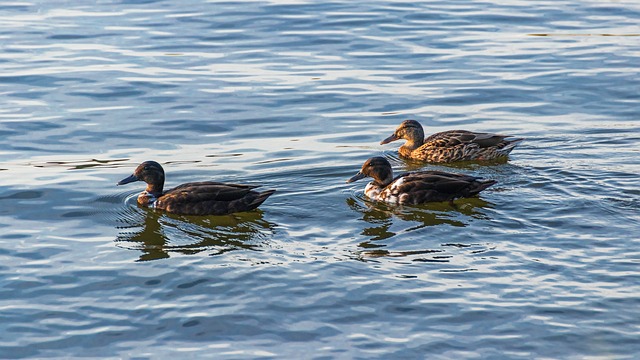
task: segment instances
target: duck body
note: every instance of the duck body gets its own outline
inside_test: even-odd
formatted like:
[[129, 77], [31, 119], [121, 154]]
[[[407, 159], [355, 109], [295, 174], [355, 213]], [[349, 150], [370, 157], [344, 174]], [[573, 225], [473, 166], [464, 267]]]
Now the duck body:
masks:
[[475, 196], [483, 190], [495, 184], [495, 180], [482, 180], [481, 178], [468, 175], [451, 173], [440, 171], [423, 171], [403, 174], [394, 178], [390, 163], [383, 157], [373, 157], [365, 162], [360, 172], [346, 182], [352, 182], [367, 177], [375, 179], [365, 187], [365, 195], [374, 200], [397, 204], [406, 204], [415, 205], [430, 202], [452, 201], [458, 198]]
[[425, 138], [422, 126], [416, 120], [404, 120], [391, 136], [383, 140], [381, 144], [403, 139], [408, 140], [399, 149], [399, 153], [402, 157], [432, 163], [446, 163], [458, 161], [481, 161], [492, 160], [506, 157], [523, 138], [513, 138], [513, 136], [490, 133], [475, 132], [464, 130], [452, 130], [436, 133]]
[[137, 201], [140, 206], [163, 210], [170, 213], [185, 215], [222, 215], [253, 210], [265, 201], [276, 190], [269, 190], [262, 192], [253, 191], [257, 186], [222, 183], [210, 181], [186, 183], [166, 191], [163, 190], [164, 180], [164, 171], [159, 163], [152, 161], [146, 161], [139, 165], [132, 175], [120, 181], [118, 186], [137, 181], [143, 181], [147, 183], [147, 188], [138, 196]]

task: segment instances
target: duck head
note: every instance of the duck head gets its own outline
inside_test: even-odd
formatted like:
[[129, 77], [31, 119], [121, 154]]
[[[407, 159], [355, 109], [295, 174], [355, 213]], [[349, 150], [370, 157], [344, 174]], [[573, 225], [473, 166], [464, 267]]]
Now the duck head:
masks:
[[384, 188], [393, 181], [393, 172], [390, 164], [387, 159], [380, 157], [372, 157], [365, 162], [359, 172], [348, 180], [347, 183], [355, 182], [366, 177], [370, 177], [374, 179], [373, 183]]
[[161, 194], [165, 179], [164, 171], [161, 165], [154, 161], [145, 161], [136, 168], [133, 174], [117, 183], [117, 185], [124, 185], [133, 182], [140, 181], [144, 181], [147, 185], [146, 191], [153, 194]]
[[424, 131], [420, 123], [414, 120], [405, 120], [397, 127], [393, 135], [390, 136], [380, 142], [381, 145], [389, 143], [397, 140], [404, 139], [411, 143], [423, 144], [424, 139]]

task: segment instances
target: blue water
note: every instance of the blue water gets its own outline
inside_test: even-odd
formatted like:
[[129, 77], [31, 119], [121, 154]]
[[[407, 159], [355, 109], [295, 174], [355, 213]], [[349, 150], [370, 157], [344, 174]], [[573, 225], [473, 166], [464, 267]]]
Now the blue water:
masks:
[[[29, 1], [1, 2], [0, 8], [0, 358], [405, 359], [493, 358], [634, 359], [640, 358], [640, 33], [640, 2], [626, 1], [314, 1]], [[256, 211], [221, 217], [189, 217], [158, 213], [137, 207], [134, 200], [142, 185], [114, 186], [141, 162], [152, 159], [164, 164], [168, 187], [189, 181], [213, 180], [262, 185], [279, 190]], [[397, 172], [426, 168], [468, 173], [499, 181], [477, 198], [402, 208], [369, 202], [362, 193], [366, 182], [345, 183], [370, 156], [387, 156]], [[428, 133], [457, 128], [504, 133], [526, 138], [505, 163], [423, 166], [398, 158], [397, 143], [378, 145], [404, 118], [421, 121]]]

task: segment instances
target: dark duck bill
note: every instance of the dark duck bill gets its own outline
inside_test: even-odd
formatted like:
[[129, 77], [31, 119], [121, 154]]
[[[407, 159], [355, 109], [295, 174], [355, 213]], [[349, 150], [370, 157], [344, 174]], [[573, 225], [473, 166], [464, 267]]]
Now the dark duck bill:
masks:
[[351, 183], [362, 179], [367, 177], [367, 175], [361, 172], [358, 172], [358, 173], [350, 178], [345, 182], [350, 183]]
[[128, 177], [121, 180], [116, 184], [119, 185], [123, 185], [134, 182], [139, 181], [141, 180], [136, 176], [133, 174]]
[[396, 136], [396, 134], [392, 134], [392, 135], [386, 138], [380, 142], [380, 145], [382, 145], [390, 143], [395, 141], [400, 140], [400, 137]]

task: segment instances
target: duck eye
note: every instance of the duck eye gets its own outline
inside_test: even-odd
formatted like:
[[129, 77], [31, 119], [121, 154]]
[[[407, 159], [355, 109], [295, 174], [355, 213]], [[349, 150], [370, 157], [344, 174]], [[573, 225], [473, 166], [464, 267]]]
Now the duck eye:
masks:
[[144, 168], [143, 168], [145, 171], [150, 169], [149, 168], [148, 166], [144, 166]]

